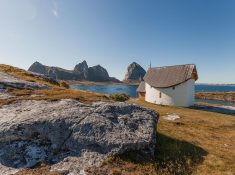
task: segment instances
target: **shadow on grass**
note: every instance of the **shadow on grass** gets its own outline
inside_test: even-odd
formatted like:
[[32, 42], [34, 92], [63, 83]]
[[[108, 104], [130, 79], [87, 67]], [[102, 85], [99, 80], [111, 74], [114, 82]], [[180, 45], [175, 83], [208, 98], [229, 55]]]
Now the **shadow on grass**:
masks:
[[213, 112], [224, 114], [235, 116], [235, 109], [231, 108], [227, 108], [219, 106], [212, 106], [206, 105], [196, 104], [193, 106], [189, 108], [192, 109], [204, 111]]
[[158, 171], [168, 172], [171, 174], [192, 174], [193, 171], [195, 167], [201, 164], [204, 160], [204, 156], [206, 156], [207, 152], [201, 148], [192, 144], [188, 142], [175, 139], [172, 138], [159, 133], [157, 135], [157, 145], [155, 153], [155, 161], [156, 167]]
[[192, 174], [194, 169], [204, 161], [204, 156], [206, 156], [207, 152], [201, 148], [185, 141], [178, 140], [167, 136], [160, 133], [158, 133], [157, 136], [157, 146], [156, 148], [154, 157], [150, 158], [150, 157], [138, 152], [129, 152], [122, 155], [119, 157], [124, 161], [131, 162], [137, 164], [143, 165], [147, 165], [152, 164], [155, 170], [154, 170], [156, 174]]

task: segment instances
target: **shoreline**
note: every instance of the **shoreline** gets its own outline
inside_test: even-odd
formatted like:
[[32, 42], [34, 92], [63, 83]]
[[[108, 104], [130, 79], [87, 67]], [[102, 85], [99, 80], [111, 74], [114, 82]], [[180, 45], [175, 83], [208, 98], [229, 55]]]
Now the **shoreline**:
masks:
[[119, 82], [102, 82], [86, 81], [65, 81], [70, 85], [108, 85], [106, 86], [113, 85], [139, 85], [139, 83], [135, 83]]
[[[217, 101], [226, 102], [235, 103], [235, 92], [196, 92], [195, 95], [195, 99], [208, 100], [213, 100]], [[70, 85], [80, 85], [89, 86], [102, 85], [106, 86], [119, 85], [134, 85], [138, 86], [140, 84], [136, 82], [129, 83], [127, 82], [103, 82], [85, 81], [65, 81]]]
[[214, 83], [216, 84], [207, 83], [209, 84], [205, 83], [195, 83], [195, 85], [209, 86], [235, 86], [235, 84], [220, 84]]
[[227, 102], [235, 103], [235, 92], [199, 92], [195, 93], [195, 99], [209, 100], [213, 100]]

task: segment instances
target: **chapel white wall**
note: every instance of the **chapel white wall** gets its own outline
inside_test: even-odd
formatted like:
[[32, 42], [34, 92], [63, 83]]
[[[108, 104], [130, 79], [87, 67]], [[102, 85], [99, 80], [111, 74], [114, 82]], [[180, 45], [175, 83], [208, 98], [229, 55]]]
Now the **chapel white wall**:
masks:
[[[195, 89], [194, 91], [195, 85], [195, 80], [191, 79], [179, 85], [175, 86], [175, 89], [172, 88], [174, 87], [166, 88], [156, 88], [152, 87], [147, 83], [145, 82], [146, 93], [145, 98], [146, 101], [149, 102], [157, 104], [168, 105], [177, 106], [181, 106], [185, 107], [192, 106], [194, 102], [194, 97]], [[160, 96], [160, 91], [161, 93], [161, 99]]]

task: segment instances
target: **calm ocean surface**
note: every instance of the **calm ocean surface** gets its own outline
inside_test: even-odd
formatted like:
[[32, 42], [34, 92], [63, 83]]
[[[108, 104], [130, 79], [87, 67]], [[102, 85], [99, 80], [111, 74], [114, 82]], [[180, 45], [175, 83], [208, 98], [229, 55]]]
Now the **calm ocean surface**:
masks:
[[[125, 93], [129, 95], [131, 97], [136, 97], [137, 95], [136, 90], [138, 86], [136, 85], [71, 85], [71, 88], [83, 90], [86, 90], [101, 93], [108, 94], [121, 93]], [[198, 92], [235, 92], [235, 86], [223, 85], [225, 86], [217, 85], [196, 85], [195, 87], [195, 91]], [[210, 100], [195, 100], [198, 101], [212, 103], [216, 104], [229, 105], [234, 105], [233, 103], [229, 103], [225, 102]]]

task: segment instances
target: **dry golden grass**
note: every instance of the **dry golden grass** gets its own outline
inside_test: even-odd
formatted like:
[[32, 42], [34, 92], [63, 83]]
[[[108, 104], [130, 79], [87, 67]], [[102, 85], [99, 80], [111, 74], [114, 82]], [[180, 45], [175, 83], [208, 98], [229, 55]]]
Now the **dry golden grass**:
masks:
[[39, 165], [40, 166], [33, 168], [35, 169], [25, 169], [21, 170], [14, 174], [17, 175], [63, 175], [66, 173], [62, 173], [54, 171], [50, 171], [49, 165], [48, 167], [46, 164], [43, 164]]
[[44, 79], [38, 77], [33, 75], [22, 69], [8, 65], [2, 64], [0, 64], [0, 72], [3, 72], [14, 76], [20, 79], [32, 82], [36, 82], [42, 84], [43, 84], [54, 87], [57, 86], [59, 86], [59, 84], [55, 83], [53, 83]]
[[196, 92], [195, 97], [201, 99], [218, 100], [225, 101], [235, 102], [235, 92], [199, 92], [201, 93], [197, 93]]
[[109, 96], [107, 95], [96, 93], [79, 90], [71, 89], [57, 88], [53, 88], [55, 89], [47, 90], [38, 90], [34, 92], [34, 95], [39, 95], [37, 96], [31, 97], [31, 99], [38, 100], [52, 100], [69, 99], [75, 99], [81, 101], [79, 102], [89, 103], [97, 101], [107, 101], [109, 100]]
[[132, 100], [128, 101], [133, 103], [158, 111], [161, 116], [165, 115], [169, 113], [174, 113], [180, 115], [181, 118], [174, 121], [168, 121], [160, 117], [158, 125], [157, 141], [156, 154], [152, 159], [148, 160], [150, 158], [143, 157], [138, 153], [128, 153], [121, 156], [109, 159], [96, 171], [101, 174], [106, 171], [113, 169], [120, 174], [201, 174], [208, 174], [219, 175], [221, 174], [234, 175], [235, 171], [235, 118], [231, 116], [227, 115], [185, 108], [163, 106], [151, 104], [140, 100]]
[[98, 101], [111, 101], [110, 97], [107, 95], [90, 92], [79, 90], [63, 88], [52, 88], [54, 89], [44, 90], [33, 90], [35, 91], [29, 90], [22, 90], [12, 89], [9, 93], [16, 97], [14, 97], [7, 99], [0, 99], [0, 106], [12, 103], [19, 100], [45, 100], [54, 101], [64, 99], [74, 99], [84, 103], [90, 103]]

